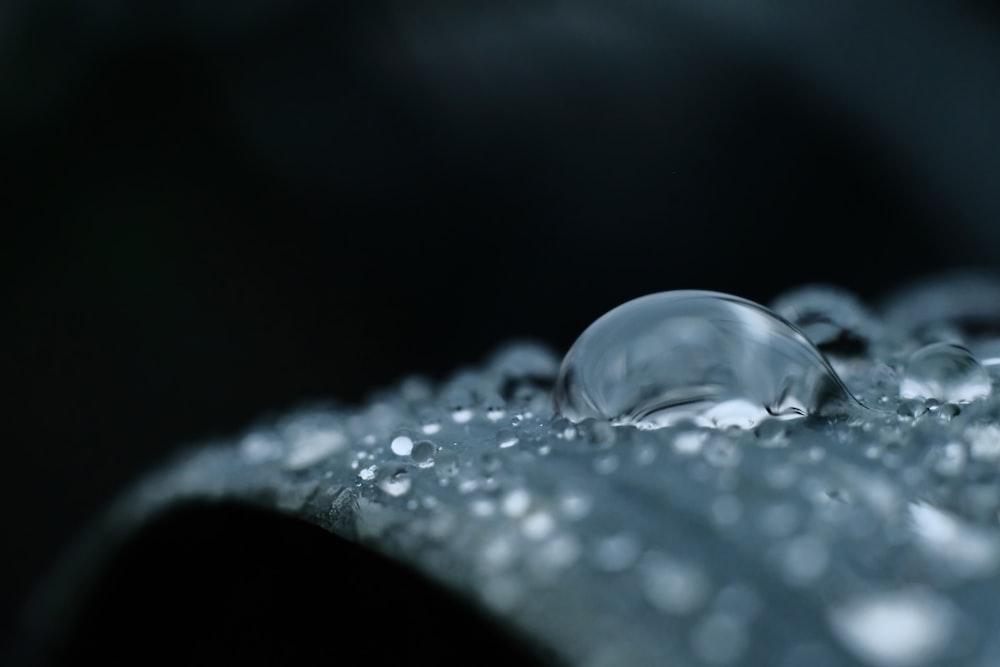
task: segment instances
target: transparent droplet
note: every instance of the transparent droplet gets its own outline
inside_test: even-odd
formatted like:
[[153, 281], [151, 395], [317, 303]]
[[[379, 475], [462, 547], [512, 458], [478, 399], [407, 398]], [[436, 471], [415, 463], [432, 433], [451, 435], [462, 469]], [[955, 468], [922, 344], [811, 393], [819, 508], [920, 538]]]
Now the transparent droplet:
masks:
[[874, 317], [857, 297], [846, 291], [829, 285], [807, 285], [782, 295], [771, 304], [772, 310], [796, 326], [825, 353], [851, 355], [864, 352], [873, 338], [879, 336], [879, 326]]
[[404, 434], [394, 437], [390, 444], [391, 451], [398, 456], [409, 456], [413, 449], [414, 444], [411, 438]]
[[726, 294], [702, 291], [673, 291], [644, 296], [617, 307], [597, 320], [578, 338], [562, 362], [554, 396], [556, 411], [575, 422], [590, 417], [646, 428], [660, 428], [688, 418], [704, 426], [752, 426], [771, 415], [784, 418], [842, 412], [859, 405], [821, 353], [798, 329], [758, 304]]
[[929, 344], [914, 352], [909, 358], [900, 385], [900, 394], [902, 398], [933, 398], [946, 403], [968, 403], [974, 400], [988, 396], [991, 390], [990, 376], [968, 349], [958, 344], [942, 342]]
[[379, 471], [377, 485], [386, 493], [391, 496], [396, 497], [404, 495], [410, 490], [412, 483], [408, 470], [404, 467], [391, 467]]
[[412, 459], [417, 462], [420, 467], [429, 467], [434, 465], [434, 458], [436, 451], [436, 445], [432, 442], [425, 440], [414, 444], [411, 453]]

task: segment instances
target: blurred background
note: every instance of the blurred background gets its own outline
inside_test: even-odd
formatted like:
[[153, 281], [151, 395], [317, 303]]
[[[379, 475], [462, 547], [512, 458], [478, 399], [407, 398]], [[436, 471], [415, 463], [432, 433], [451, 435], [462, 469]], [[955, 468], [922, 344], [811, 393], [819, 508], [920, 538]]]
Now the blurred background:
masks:
[[540, 340], [561, 353], [593, 319], [626, 299], [677, 288], [716, 289], [764, 302], [803, 282], [835, 283], [871, 300], [904, 281], [951, 268], [1000, 266], [1000, 11], [980, 2], [726, 3], [712, 0], [519, 2], [255, 0], [225, 3], [100, 0], [8, 0], [0, 6], [0, 348], [5, 461], [0, 471], [0, 631], [6, 630], [25, 597], [74, 537], [118, 492], [181, 446], [237, 432], [257, 419], [321, 398], [353, 404], [410, 373], [439, 379], [515, 338]]

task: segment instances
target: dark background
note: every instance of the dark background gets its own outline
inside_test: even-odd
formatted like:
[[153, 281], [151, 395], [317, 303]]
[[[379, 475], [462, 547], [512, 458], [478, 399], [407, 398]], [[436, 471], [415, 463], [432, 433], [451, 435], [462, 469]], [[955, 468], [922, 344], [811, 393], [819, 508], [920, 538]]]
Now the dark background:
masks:
[[257, 418], [321, 397], [352, 403], [410, 373], [441, 377], [515, 337], [537, 339], [562, 352], [590, 321], [617, 304], [644, 293], [677, 288], [717, 289], [764, 302], [805, 281], [834, 283], [871, 300], [908, 279], [954, 267], [1000, 265], [1000, 15], [990, 5], [968, 2], [719, 3], [701, 0], [658, 2], [503, 2], [259, 0], [233, 3], [13, 0], [0, 6], [0, 351], [5, 433], [0, 500], [0, 633], [70, 539], [122, 488], [179, 446], [236, 432]]

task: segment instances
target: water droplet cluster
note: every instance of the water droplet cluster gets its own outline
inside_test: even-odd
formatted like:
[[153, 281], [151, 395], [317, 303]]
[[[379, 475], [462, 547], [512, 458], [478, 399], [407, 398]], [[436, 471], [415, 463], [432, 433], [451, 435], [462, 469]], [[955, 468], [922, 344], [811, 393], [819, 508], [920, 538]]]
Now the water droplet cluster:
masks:
[[[597, 318], [562, 359], [537, 343], [510, 344], [484, 363], [438, 383], [414, 377], [373, 396], [363, 407], [327, 406], [304, 409], [251, 430], [237, 446], [241, 463], [257, 473], [281, 470], [314, 505], [324, 498], [315, 488], [350, 489], [358, 538], [475, 597], [479, 603], [554, 642], [572, 665], [858, 665], [904, 667], [943, 664], [1000, 665], [1000, 646], [990, 619], [1000, 617], [1000, 403], [995, 388], [1000, 342], [1000, 283], [964, 276], [915, 285], [876, 305], [829, 286], [798, 287], [767, 307], [730, 295], [695, 290], [641, 296]], [[559, 640], [573, 627], [573, 642]]]

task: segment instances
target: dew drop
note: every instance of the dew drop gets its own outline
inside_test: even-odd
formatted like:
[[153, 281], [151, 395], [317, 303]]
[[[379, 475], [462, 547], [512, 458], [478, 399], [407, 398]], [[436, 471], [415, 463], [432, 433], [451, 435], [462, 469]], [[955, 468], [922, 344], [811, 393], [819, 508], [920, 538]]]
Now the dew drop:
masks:
[[918, 398], [926, 399], [931, 398], [947, 403], [968, 403], [974, 400], [988, 396], [991, 390], [990, 378], [987, 372], [967, 348], [957, 344], [942, 342], [924, 346], [912, 354], [907, 363], [900, 386], [900, 394], [903, 399]]
[[390, 447], [393, 453], [399, 456], [409, 456], [412, 452], [414, 444], [411, 438], [406, 435], [397, 435], [391, 442]]
[[379, 487], [387, 494], [394, 497], [398, 497], [404, 495], [410, 490], [412, 483], [408, 470], [404, 467], [396, 467], [384, 469], [379, 473], [377, 483]]
[[429, 467], [434, 465], [434, 458], [436, 451], [436, 445], [432, 442], [424, 440], [414, 444], [411, 453], [412, 459], [417, 462], [420, 467]]
[[564, 358], [555, 387], [554, 400], [556, 411], [575, 422], [590, 417], [651, 429], [689, 419], [708, 427], [730, 426], [751, 427], [770, 416], [785, 418], [841, 412], [859, 405], [824, 357], [797, 328], [757, 303], [717, 292], [683, 290], [651, 294], [628, 302], [605, 314], [584, 331]]

